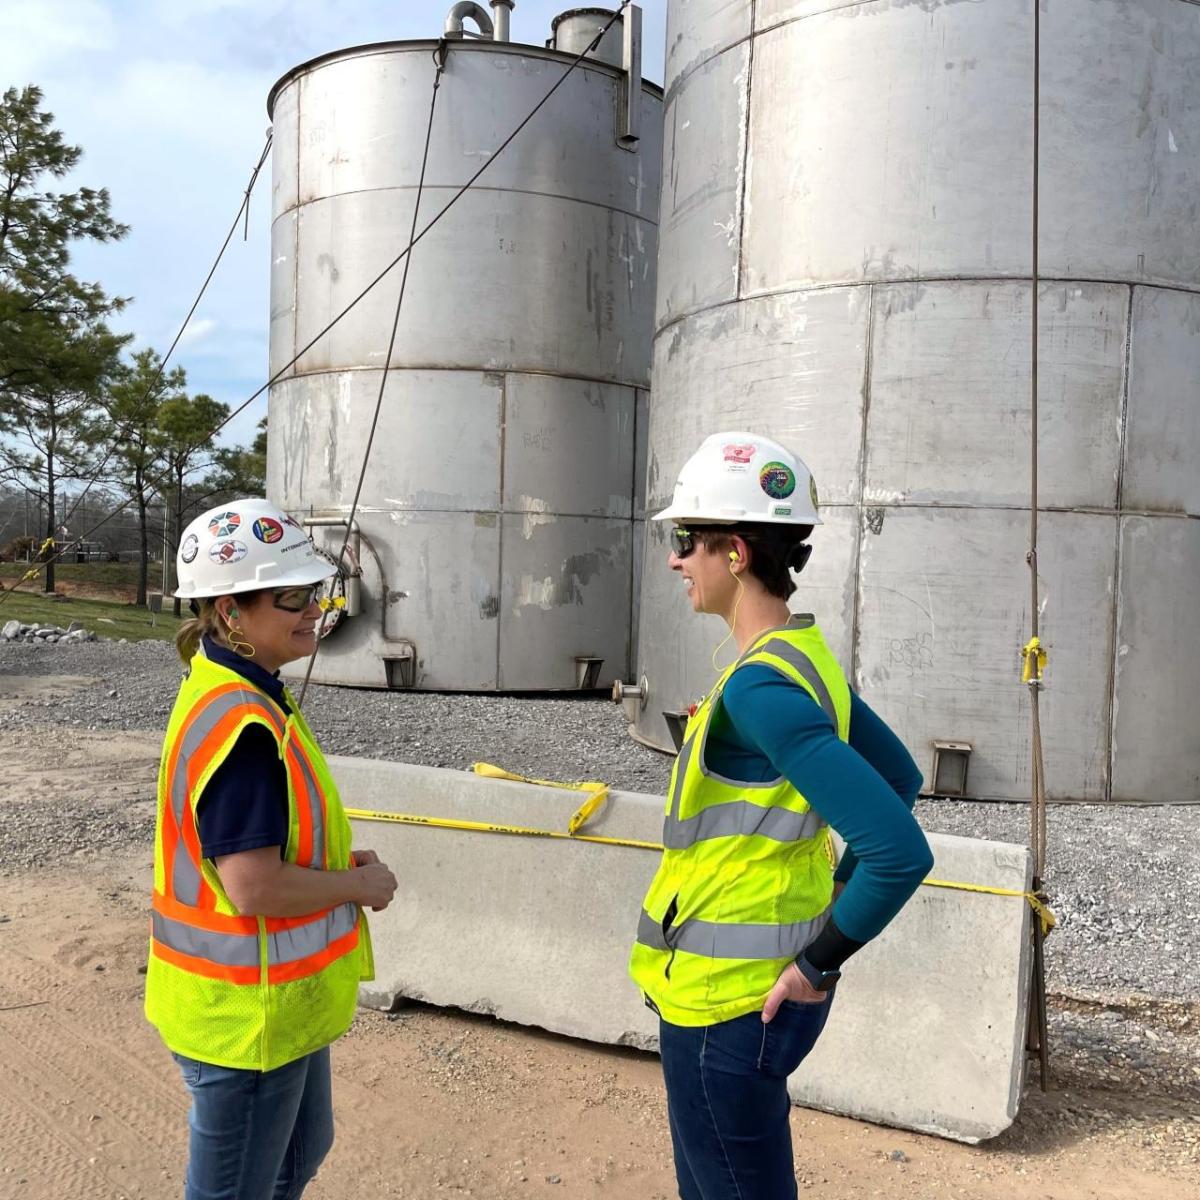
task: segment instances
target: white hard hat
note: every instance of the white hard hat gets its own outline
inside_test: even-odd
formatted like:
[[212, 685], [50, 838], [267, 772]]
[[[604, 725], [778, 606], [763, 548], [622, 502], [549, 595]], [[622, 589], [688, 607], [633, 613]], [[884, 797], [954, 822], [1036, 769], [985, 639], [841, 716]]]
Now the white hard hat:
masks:
[[680, 469], [670, 506], [655, 515], [653, 520], [692, 521], [719, 524], [758, 523], [796, 525], [822, 525], [818, 510], [818, 498], [815, 483], [803, 460], [771, 438], [744, 432], [726, 432], [710, 435]]
[[184, 599], [207, 598], [262, 589], [314, 584], [337, 573], [332, 561], [317, 552], [310, 536], [295, 520], [263, 498], [247, 498], [224, 503], [203, 513], [186, 527], [177, 554], [178, 589], [174, 596]]

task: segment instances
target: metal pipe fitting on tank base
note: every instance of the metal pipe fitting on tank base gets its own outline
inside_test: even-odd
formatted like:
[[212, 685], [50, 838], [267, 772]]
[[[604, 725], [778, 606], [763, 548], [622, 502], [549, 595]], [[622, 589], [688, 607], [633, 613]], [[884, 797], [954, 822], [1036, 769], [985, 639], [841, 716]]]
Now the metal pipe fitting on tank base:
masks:
[[611, 696], [613, 702], [623, 707], [628, 718], [631, 722], [635, 722], [638, 714], [646, 705], [649, 693], [648, 682], [644, 674], [638, 683], [628, 683], [618, 680], [614, 680]]
[[[341, 563], [338, 564], [339, 572], [343, 573], [345, 584], [345, 616], [358, 616], [361, 611], [361, 533], [356, 520], [350, 523], [350, 539], [347, 548], [353, 563], [352, 569], [346, 573]], [[345, 516], [321, 516], [311, 515], [303, 518], [303, 523], [306, 528], [321, 527], [337, 527], [346, 528], [347, 522]]]
[[[492, 20], [484, 8], [473, 0], [459, 0], [448, 12], [444, 27], [444, 38], [458, 40], [472, 37], [482, 40], [495, 40], [495, 30]], [[474, 22], [479, 30], [478, 34], [471, 34], [464, 29], [464, 21], [469, 20]]]

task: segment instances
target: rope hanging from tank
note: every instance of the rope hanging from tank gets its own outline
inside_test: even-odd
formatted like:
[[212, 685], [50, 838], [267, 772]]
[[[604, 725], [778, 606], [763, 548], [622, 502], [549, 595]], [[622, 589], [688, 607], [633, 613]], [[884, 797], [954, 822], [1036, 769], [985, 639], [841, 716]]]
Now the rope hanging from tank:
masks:
[[[1033, 0], [1031, 285], [1030, 456], [1030, 517], [1029, 548], [1026, 555], [1030, 576], [1030, 637], [1022, 650], [1022, 681], [1029, 690], [1031, 731], [1031, 777], [1030, 844], [1034, 860], [1032, 890], [1044, 902], [1042, 879], [1045, 870], [1047, 833], [1044, 757], [1040, 719], [1040, 694], [1047, 655], [1040, 641], [1038, 546], [1039, 492], [1038, 485], [1039, 443], [1038, 379], [1040, 262], [1039, 257], [1041, 0]], [[1043, 943], [1046, 930], [1037, 920], [1033, 924], [1034, 967], [1031, 984], [1032, 1005], [1030, 1031], [1036, 1038], [1035, 1050], [1039, 1059], [1041, 1091], [1048, 1089], [1048, 1029]]]
[[[190, 449], [196, 449], [208, 442], [278, 381], [307, 353], [359, 304], [415, 247], [478, 180], [553, 96], [589, 53], [596, 49], [603, 38], [629, 6], [632, 0], [623, 0], [619, 7], [586, 47], [570, 62], [562, 75], [509, 135], [410, 242], [339, 312], [285, 363]], [[76, 538], [62, 546], [43, 566], [56, 561], [72, 547], [83, 542], [134, 502], [128, 497]], [[170, 472], [166, 471], [147, 482], [150, 488], [159, 486], [168, 479]], [[6, 594], [0, 594], [0, 606], [4, 603]], [[261, 161], [252, 178], [256, 178]]]
[[[377, 396], [362, 461], [349, 514], [346, 519], [346, 531], [336, 559], [339, 566], [344, 562], [369, 462], [390, 370], [412, 257], [410, 252], [405, 259]], [[420, 172], [415, 197], [409, 237], [409, 249], [414, 245], [421, 202], [425, 181], [438, 95], [447, 57], [448, 41], [442, 38], [433, 54], [435, 69]], [[329, 610], [323, 610], [299, 695], [299, 704], [303, 706], [314, 665], [322, 643], [322, 634]]]
[[[239, 225], [244, 219], [248, 226], [250, 200], [258, 178], [270, 152], [273, 140], [272, 130], [268, 128], [263, 147], [252, 170], [237, 212], [193, 302], [165, 354], [161, 359], [140, 401], [145, 401], [157, 385], [209, 286]], [[120, 442], [121, 436], [132, 431], [132, 423], [128, 423], [117, 431], [112, 443], [81, 492], [63, 515], [61, 525], [66, 525], [99, 479]], [[105, 521], [102, 521], [75, 540], [64, 545], [62, 549], [39, 565], [39, 570], [56, 561], [73, 545], [83, 541]], [[108, 520], [132, 501], [128, 500], [103, 520]], [[8, 593], [0, 594], [0, 606], [4, 603]], [[50, 546], [53, 547], [53, 538], [49, 538]], [[166, 479], [165, 474], [156, 483]]]

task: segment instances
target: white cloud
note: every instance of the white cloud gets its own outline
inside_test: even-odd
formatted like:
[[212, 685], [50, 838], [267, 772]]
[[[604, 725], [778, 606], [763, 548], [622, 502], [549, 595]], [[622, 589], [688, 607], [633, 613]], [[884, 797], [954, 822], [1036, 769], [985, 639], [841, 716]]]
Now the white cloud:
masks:
[[178, 348], [192, 347], [207, 339], [220, 328], [219, 323], [215, 318], [193, 318], [179, 339]]
[[27, 82], [38, 82], [36, 75], [48, 65], [83, 52], [109, 49], [116, 43], [116, 30], [109, 7], [98, 0], [6, 0], [0, 7], [0, 74], [17, 86]]

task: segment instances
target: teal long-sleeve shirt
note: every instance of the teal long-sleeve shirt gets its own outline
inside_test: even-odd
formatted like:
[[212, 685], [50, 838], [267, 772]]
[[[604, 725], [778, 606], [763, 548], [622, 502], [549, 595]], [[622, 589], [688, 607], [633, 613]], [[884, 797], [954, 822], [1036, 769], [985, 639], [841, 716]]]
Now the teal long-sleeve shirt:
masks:
[[834, 877], [847, 884], [833, 906], [830, 923], [805, 954], [819, 969], [834, 969], [888, 924], [932, 868], [932, 856], [924, 835], [911, 811], [922, 782], [921, 773], [900, 740], [860, 697], [852, 692], [848, 743], [840, 740], [829, 717], [805, 690], [766, 665], [754, 664], [737, 669], [726, 684], [707, 739], [706, 760], [710, 769], [730, 779], [759, 783], [784, 776], [848, 845]]

